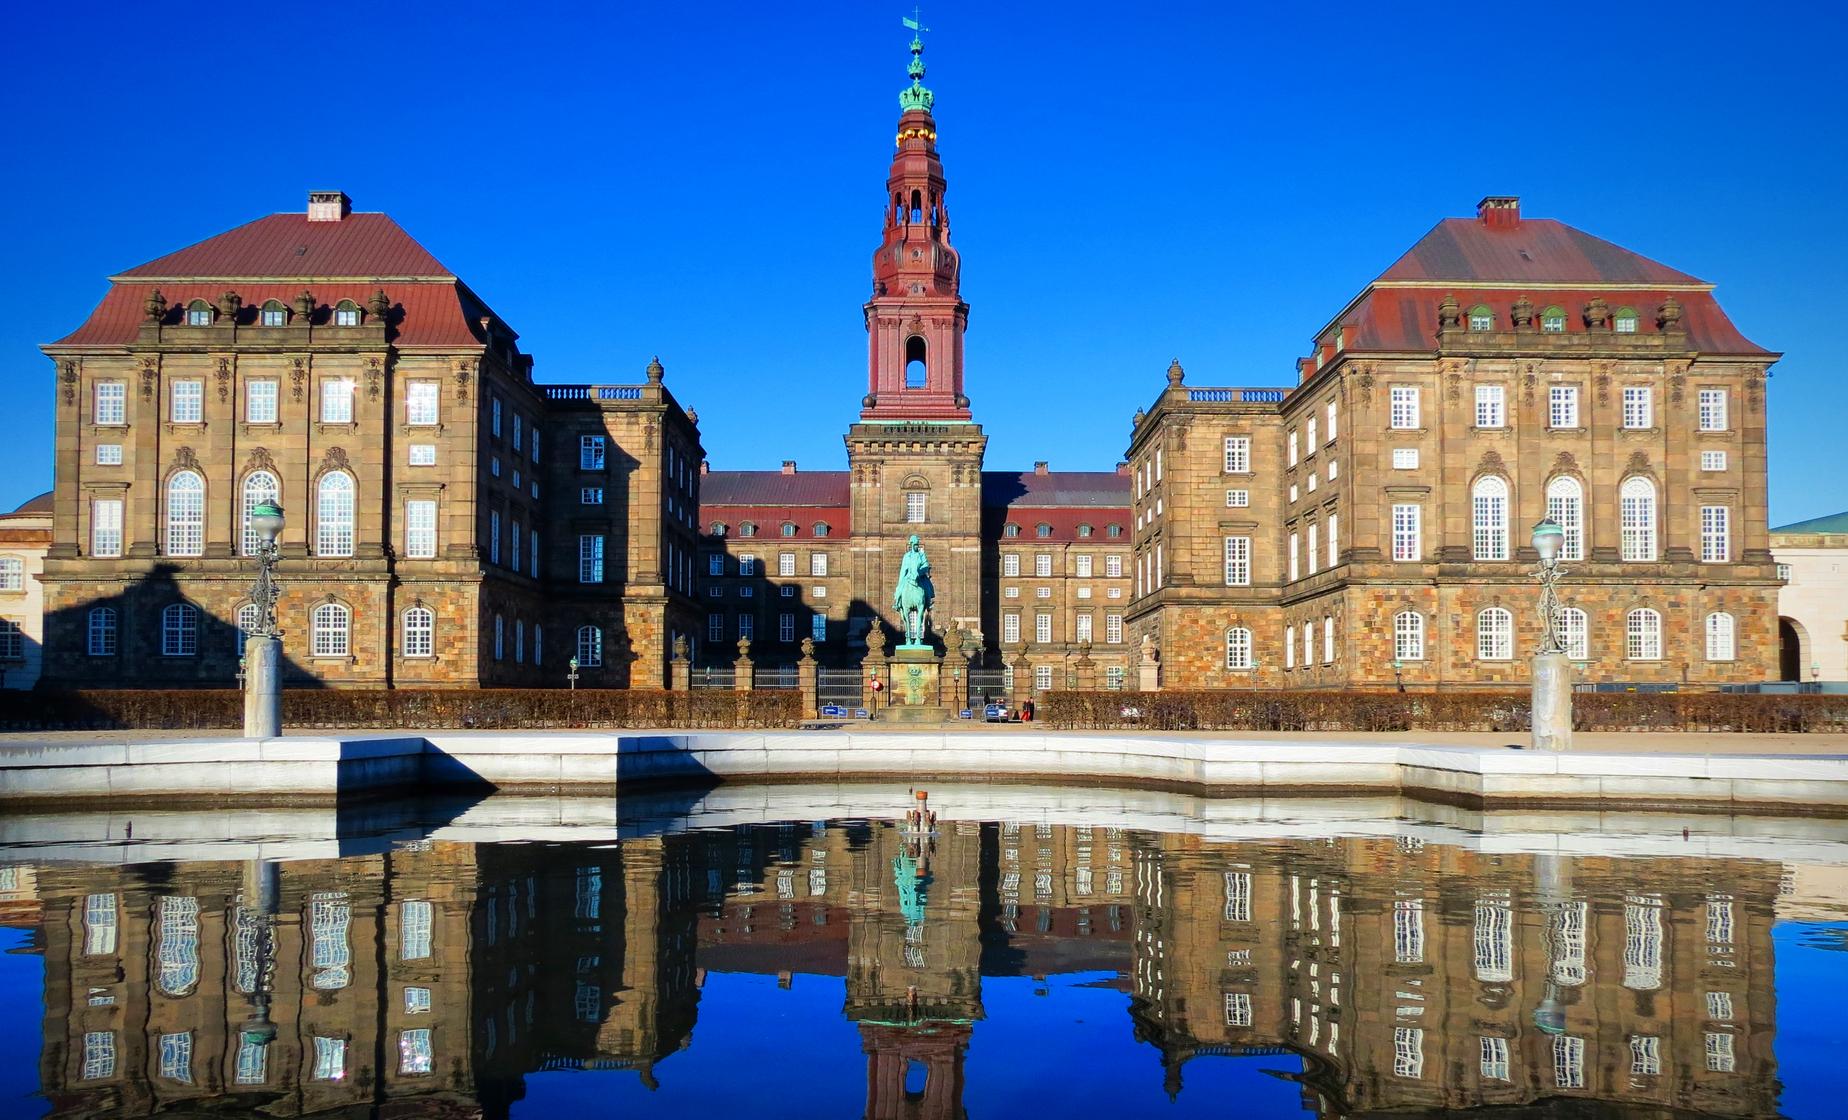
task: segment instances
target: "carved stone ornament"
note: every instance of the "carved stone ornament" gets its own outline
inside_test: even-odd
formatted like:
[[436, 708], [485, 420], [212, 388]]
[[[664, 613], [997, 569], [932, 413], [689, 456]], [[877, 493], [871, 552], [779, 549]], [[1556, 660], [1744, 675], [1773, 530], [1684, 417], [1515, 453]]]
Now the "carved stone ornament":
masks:
[[686, 411], [688, 422], [693, 425], [697, 426], [698, 422], [698, 414], [696, 409], [689, 408]]
[[332, 446], [326, 451], [322, 465], [322, 471], [335, 470], [351, 471], [351, 466], [347, 453], [342, 447]]
[[369, 400], [378, 401], [382, 392], [382, 360], [377, 357], [371, 357], [366, 360], [365, 372]]
[[657, 432], [657, 425], [652, 419], [646, 423], [644, 430], [644, 449], [650, 451], [654, 450], [655, 444], [655, 439]]
[[1172, 387], [1178, 387], [1184, 383], [1184, 370], [1177, 357], [1171, 363], [1166, 372], [1167, 383]]
[[1684, 371], [1678, 369], [1669, 377], [1670, 399], [1672, 404], [1679, 405], [1683, 403], [1685, 392], [1685, 376]]
[[389, 297], [381, 289], [377, 289], [369, 299], [369, 308], [373, 319], [381, 325], [385, 324], [388, 320], [391, 304]]
[[1645, 452], [1638, 450], [1632, 453], [1626, 465], [1624, 473], [1627, 475], [1652, 473], [1648, 457]]
[[652, 358], [645, 371], [646, 378], [648, 385], [661, 385], [664, 379], [664, 368], [657, 354]]
[[882, 655], [886, 645], [886, 638], [883, 627], [879, 620], [875, 617], [871, 622], [865, 638], [869, 654], [876, 658]]
[[1507, 469], [1505, 462], [1498, 452], [1494, 450], [1487, 450], [1479, 461], [1478, 474], [1505, 474]]
[[750, 652], [752, 641], [751, 637], [741, 636], [737, 641], [738, 652], [739, 660], [747, 662], [750, 660]]
[[677, 634], [674, 638], [672, 647], [674, 660], [687, 661], [689, 654], [689, 643], [685, 634]]
[[1538, 380], [1536, 364], [1531, 362], [1526, 365], [1523, 377], [1524, 403], [1531, 405], [1534, 399]]
[[464, 361], [456, 361], [454, 369], [454, 379], [456, 387], [456, 400], [466, 402], [469, 398], [470, 385], [473, 378], [473, 371], [471, 363]]
[[306, 359], [300, 357], [292, 358], [291, 370], [292, 396], [294, 401], [298, 403], [302, 402], [304, 398], [307, 375], [307, 366]]
[[174, 462], [175, 469], [199, 470], [200, 466], [194, 449], [189, 446], [181, 446], [175, 451]]
[[1607, 302], [1601, 297], [1593, 297], [1584, 307], [1584, 320], [1587, 326], [1593, 329], [1602, 329], [1608, 324], [1610, 317]]
[[142, 359], [141, 368], [141, 389], [143, 401], [151, 401], [155, 398], [156, 385], [158, 378], [158, 362], [156, 358], [148, 357]]
[[79, 379], [79, 374], [76, 362], [68, 360], [60, 363], [60, 381], [63, 387], [63, 398], [66, 405], [74, 405], [76, 398], [76, 390]]
[[1438, 328], [1440, 333], [1446, 330], [1458, 327], [1461, 322], [1461, 315], [1459, 305], [1454, 294], [1447, 293], [1438, 304]]
[[1518, 329], [1527, 329], [1531, 327], [1534, 315], [1534, 305], [1524, 294], [1512, 305], [1511, 314], [1513, 325]]
[[225, 402], [229, 399], [232, 377], [231, 360], [227, 357], [221, 357], [217, 359], [216, 378], [218, 397], [221, 403]]
[[1550, 472], [1554, 474], [1567, 473], [1581, 473], [1579, 464], [1576, 459], [1570, 452], [1562, 451], [1556, 457]]
[[1447, 384], [1447, 396], [1449, 401], [1454, 404], [1460, 401], [1461, 397], [1460, 391], [1462, 378], [1460, 374], [1454, 371], [1449, 374]]
[[1597, 397], [1599, 405], [1608, 405], [1611, 376], [1608, 366], [1600, 366], [1596, 374], [1595, 381], [1597, 392]]
[[317, 299], [310, 290], [305, 289], [294, 299], [294, 308], [297, 316], [302, 323], [311, 325], [313, 315], [318, 305]]
[[1681, 322], [1682, 316], [1682, 307], [1679, 301], [1671, 295], [1665, 298], [1664, 302], [1658, 307], [1657, 321], [1659, 326], [1664, 333], [1679, 331], [1683, 329]]
[[799, 644], [801, 658], [805, 661], [813, 660], [815, 647], [815, 644], [812, 637], [804, 637]]
[[235, 325], [241, 310], [243, 300], [235, 290], [227, 290], [221, 296], [218, 303], [219, 312], [224, 321]]
[[258, 470], [263, 470], [275, 473], [280, 471], [267, 447], [259, 446], [253, 448], [246, 462], [244, 469], [245, 474]]
[[1361, 367], [1357, 381], [1365, 400], [1371, 401], [1375, 381], [1371, 365]]

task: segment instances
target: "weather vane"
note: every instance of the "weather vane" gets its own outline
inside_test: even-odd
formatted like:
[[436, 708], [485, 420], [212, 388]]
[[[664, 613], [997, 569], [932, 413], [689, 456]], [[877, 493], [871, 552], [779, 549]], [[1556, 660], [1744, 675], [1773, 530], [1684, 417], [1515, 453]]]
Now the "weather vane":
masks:
[[901, 17], [902, 25], [907, 28], [919, 32], [926, 32], [930, 29], [921, 25], [921, 8], [914, 6], [913, 17]]

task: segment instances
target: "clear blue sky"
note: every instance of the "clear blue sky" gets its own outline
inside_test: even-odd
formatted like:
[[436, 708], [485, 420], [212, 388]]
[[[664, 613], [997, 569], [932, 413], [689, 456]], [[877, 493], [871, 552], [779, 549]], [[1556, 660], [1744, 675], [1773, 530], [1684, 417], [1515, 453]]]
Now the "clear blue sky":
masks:
[[[931, 6], [928, 58], [971, 319], [967, 384], [995, 467], [1108, 468], [1124, 451], [1131, 413], [1157, 392], [1168, 359], [1179, 355], [1196, 384], [1288, 384], [1312, 333], [1441, 217], [1468, 214], [1484, 193], [1519, 193], [1527, 214], [1558, 218], [1718, 284], [1721, 303], [1753, 341], [1786, 353], [1771, 382], [1773, 524], [1848, 509], [1842, 437], [1848, 394], [1841, 329], [1848, 286], [1848, 104], [1836, 51], [1848, 23], [1841, 4], [1482, 9], [1405, 5], [1006, 5], [958, 0]], [[0, 376], [15, 393], [0, 458], [0, 507], [50, 486], [52, 368], [35, 347], [74, 329], [102, 296], [105, 276], [333, 187], [394, 216], [514, 325], [546, 381], [634, 380], [658, 351], [674, 392], [697, 410], [715, 468], [844, 467], [841, 436], [865, 390], [864, 301], [907, 53], [900, 6], [860, 2], [773, 5], [497, 4], [200, 8], [33, 4], [12, 12], [0, 57], [5, 267], [0, 277]]]

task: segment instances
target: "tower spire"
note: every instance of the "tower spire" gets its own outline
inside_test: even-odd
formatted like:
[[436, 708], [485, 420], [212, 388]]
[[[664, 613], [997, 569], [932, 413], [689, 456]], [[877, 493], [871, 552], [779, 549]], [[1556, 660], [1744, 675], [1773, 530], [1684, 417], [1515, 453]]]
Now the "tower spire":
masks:
[[922, 59], [924, 46], [921, 36], [927, 29], [921, 25], [921, 10], [915, 7], [913, 17], [902, 18], [903, 25], [914, 32], [910, 45], [911, 60], [907, 70], [912, 83], [898, 95], [902, 111], [920, 110], [929, 113], [934, 105], [934, 93], [921, 82], [927, 71]]

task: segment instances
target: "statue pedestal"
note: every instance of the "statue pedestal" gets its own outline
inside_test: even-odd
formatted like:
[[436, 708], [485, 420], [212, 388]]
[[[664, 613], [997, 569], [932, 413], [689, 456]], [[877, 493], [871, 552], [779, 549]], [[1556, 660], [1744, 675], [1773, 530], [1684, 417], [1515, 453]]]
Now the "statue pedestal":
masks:
[[1536, 654], [1533, 659], [1533, 681], [1531, 707], [1531, 740], [1533, 749], [1544, 751], [1569, 751], [1572, 747], [1573, 726], [1572, 703], [1572, 667], [1566, 653]]
[[889, 701], [880, 714], [881, 718], [896, 723], [941, 723], [949, 718], [949, 709], [940, 704], [941, 659], [932, 646], [899, 645], [890, 664]]

